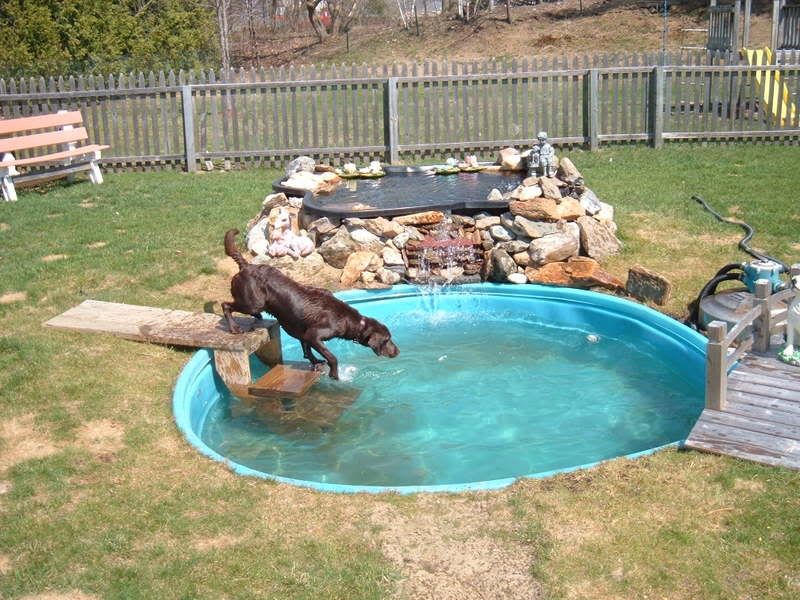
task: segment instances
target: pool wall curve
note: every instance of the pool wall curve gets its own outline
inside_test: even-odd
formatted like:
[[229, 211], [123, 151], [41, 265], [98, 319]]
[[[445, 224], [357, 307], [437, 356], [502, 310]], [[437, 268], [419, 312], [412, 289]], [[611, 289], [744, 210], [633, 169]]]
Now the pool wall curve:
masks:
[[[228, 459], [205, 444], [196, 432], [201, 431], [209, 411], [217, 399], [219, 387], [224, 385], [214, 371], [213, 354], [210, 349], [201, 349], [193, 355], [179, 375], [173, 393], [173, 411], [177, 426], [192, 446], [205, 456], [223, 463], [235, 473], [328, 492], [345, 493], [373, 493], [392, 492], [406, 494], [425, 492], [459, 492], [497, 489], [505, 487], [522, 478], [546, 478], [554, 475], [588, 468], [612, 459], [590, 462], [564, 468], [512, 477], [456, 484], [385, 486], [337, 484], [288, 478], [256, 470]], [[565, 301], [564, 309], [577, 310], [582, 306], [601, 308], [618, 318], [631, 319], [651, 330], [654, 335], [665, 336], [681, 343], [686, 353], [704, 362], [707, 341], [705, 337], [675, 320], [646, 306], [612, 296], [578, 289], [553, 287], [530, 284], [519, 285], [481, 283], [460, 285], [456, 293], [470, 293], [507, 296], [518, 296]], [[419, 288], [408, 285], [401, 285], [385, 290], [353, 290], [337, 293], [336, 296], [346, 302], [365, 302], [419, 295]], [[676, 440], [666, 444], [617, 457], [632, 459], [681, 444], [684, 440]]]

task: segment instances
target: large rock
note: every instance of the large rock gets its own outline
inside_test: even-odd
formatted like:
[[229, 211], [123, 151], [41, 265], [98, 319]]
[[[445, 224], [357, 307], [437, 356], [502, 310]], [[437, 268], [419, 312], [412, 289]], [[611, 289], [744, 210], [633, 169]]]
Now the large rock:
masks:
[[[350, 234], [345, 227], [340, 227], [335, 234], [319, 246], [318, 251], [327, 263], [336, 268], [340, 269], [344, 267], [350, 254], [357, 251], [368, 251], [379, 255], [383, 246], [374, 235], [365, 243], [360, 243], [352, 238]], [[360, 230], [367, 234], [365, 230]]]
[[500, 150], [498, 162], [502, 170], [519, 170], [523, 168], [522, 158], [519, 151], [516, 148], [508, 147]]
[[587, 188], [583, 188], [583, 190], [579, 197], [579, 201], [586, 214], [592, 216], [600, 212], [602, 207], [600, 201], [591, 189]]
[[444, 214], [439, 211], [426, 211], [412, 214], [394, 217], [393, 220], [397, 223], [406, 226], [432, 225], [440, 223], [444, 218]]
[[500, 225], [501, 221], [499, 216], [483, 216], [485, 217], [476, 218], [475, 223], [475, 227], [480, 230], [488, 229], [493, 226]]
[[577, 225], [573, 223], [567, 223], [564, 227], [564, 231], [548, 235], [538, 239], [534, 239], [530, 244], [528, 248], [528, 252], [530, 256], [530, 263], [533, 265], [541, 265], [553, 262], [562, 261], [570, 257], [577, 256], [580, 249], [580, 231]]
[[549, 177], [539, 177], [539, 186], [541, 189], [541, 194], [546, 198], [557, 200], [561, 200], [561, 195], [559, 187], [554, 179]]
[[529, 282], [551, 285], [582, 288], [584, 289], [600, 287], [617, 292], [624, 290], [624, 284], [617, 278], [602, 269], [595, 260], [585, 257], [574, 257], [565, 262], [558, 262], [550, 263], [540, 267], [527, 267], [525, 273]]
[[278, 258], [263, 257], [257, 262], [271, 265], [279, 269], [288, 276], [299, 283], [332, 289], [338, 288], [341, 271], [327, 264], [319, 253], [314, 252], [297, 260], [289, 256]]
[[386, 245], [383, 249], [381, 254], [384, 264], [388, 266], [397, 266], [404, 265], [404, 261], [401, 252], [395, 248], [390, 245]]
[[315, 170], [315, 160], [308, 156], [298, 156], [298, 157], [289, 162], [285, 170], [286, 176], [290, 177], [294, 174], [300, 172], [308, 172], [313, 173]]
[[501, 249], [495, 249], [491, 250], [489, 258], [486, 262], [487, 271], [486, 276], [487, 280], [501, 283], [507, 281], [509, 275], [517, 272], [517, 266], [514, 260], [508, 253]]
[[531, 240], [522, 240], [519, 239], [501, 243], [496, 246], [502, 249], [512, 255], [522, 252], [526, 252], [529, 244]]
[[642, 266], [636, 265], [629, 269], [628, 276], [625, 288], [627, 293], [631, 296], [643, 302], [652, 302], [658, 305], [662, 306], [668, 302], [671, 294], [672, 286], [671, 282], [663, 276]]
[[560, 179], [568, 183], [572, 184], [576, 183], [579, 179], [582, 179], [582, 175], [569, 158], [565, 157], [562, 157], [559, 163], [557, 174]]
[[559, 201], [549, 198], [537, 198], [532, 200], [522, 201], [513, 201], [509, 203], [509, 208], [512, 213], [534, 221], [557, 221], [562, 220], [573, 221], [585, 214], [578, 201], [572, 198], [566, 197]]
[[335, 233], [337, 226], [330, 221], [328, 217], [321, 217], [309, 224], [308, 229], [309, 234], [315, 239], [318, 245]]
[[349, 233], [352, 239], [362, 246], [370, 246], [374, 247], [376, 244], [380, 244], [380, 238], [366, 229], [364, 228], [358, 227], [351, 230], [348, 228]]
[[540, 238], [564, 230], [564, 222], [560, 221], [556, 222], [544, 221], [533, 221], [517, 214], [514, 219], [511, 229], [517, 234], [533, 239]]
[[489, 228], [490, 235], [494, 241], [498, 242], [507, 242], [513, 240], [515, 236], [513, 233], [501, 225], [499, 223], [498, 225], [494, 225]]
[[366, 251], [357, 251], [348, 256], [340, 278], [340, 282], [343, 287], [349, 287], [361, 279], [362, 273], [366, 270], [368, 266], [377, 256], [372, 252]]
[[585, 216], [577, 219], [577, 223], [580, 230], [580, 241], [583, 252], [588, 256], [597, 260], [602, 260], [611, 255], [618, 253], [622, 248], [622, 244], [616, 237], [613, 231], [607, 226], [601, 223], [592, 217]]
[[386, 268], [379, 268], [376, 274], [378, 280], [382, 283], [389, 285], [393, 285], [397, 283], [401, 280], [401, 276], [396, 272]]
[[306, 171], [300, 171], [293, 174], [282, 183], [287, 187], [299, 190], [318, 192], [329, 192], [336, 188], [336, 183], [327, 181], [320, 175], [328, 175], [326, 174], [317, 174]]

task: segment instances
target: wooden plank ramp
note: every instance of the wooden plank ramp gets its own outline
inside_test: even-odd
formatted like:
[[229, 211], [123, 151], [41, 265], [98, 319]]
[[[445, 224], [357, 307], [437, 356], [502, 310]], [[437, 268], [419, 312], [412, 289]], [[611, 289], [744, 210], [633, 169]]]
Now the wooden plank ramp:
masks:
[[[279, 328], [276, 321], [245, 316], [234, 316], [243, 333], [238, 334], [230, 333], [225, 318], [212, 313], [201, 313], [92, 300], [86, 301], [45, 322], [45, 326], [62, 330], [93, 333], [103, 333], [136, 341], [185, 347], [208, 348], [213, 350], [216, 370], [231, 392], [239, 398], [295, 398], [305, 395], [311, 386], [324, 374], [301, 363], [283, 364]], [[254, 352], [264, 364], [272, 366], [263, 377], [253, 383], [250, 368], [250, 356]]]
[[752, 353], [744, 356], [734, 370], [729, 373], [727, 385], [727, 401], [722, 410], [705, 409], [686, 440], [685, 447], [697, 450], [732, 456], [764, 464], [800, 470], [800, 368], [781, 363], [774, 355]]

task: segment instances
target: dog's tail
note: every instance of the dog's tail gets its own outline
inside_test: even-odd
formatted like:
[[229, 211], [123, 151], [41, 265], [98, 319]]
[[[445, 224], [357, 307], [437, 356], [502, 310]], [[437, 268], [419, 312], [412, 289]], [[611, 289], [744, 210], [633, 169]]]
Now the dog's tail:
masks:
[[235, 238], [239, 231], [235, 229], [230, 229], [225, 233], [224, 240], [224, 246], [226, 254], [234, 260], [238, 265], [240, 270], [244, 268], [248, 263], [241, 254], [235, 242]]

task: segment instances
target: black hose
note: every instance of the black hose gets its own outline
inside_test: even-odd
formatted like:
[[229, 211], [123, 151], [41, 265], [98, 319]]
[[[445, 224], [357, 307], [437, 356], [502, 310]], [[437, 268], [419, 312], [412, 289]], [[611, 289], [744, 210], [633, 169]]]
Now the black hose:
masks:
[[736, 263], [732, 263], [722, 268], [718, 274], [705, 284], [695, 301], [690, 304], [690, 313], [685, 322], [687, 324], [692, 326], [697, 329], [701, 328], [699, 321], [699, 313], [701, 300], [709, 295], [714, 294], [718, 285], [724, 281], [743, 280], [743, 273], [721, 272], [734, 265], [741, 268], [741, 265], [736, 265]]
[[691, 198], [699, 203], [718, 220], [725, 223], [737, 225], [741, 227], [745, 230], [746, 234], [738, 244], [739, 248], [751, 256], [760, 260], [766, 260], [771, 261], [780, 265], [785, 273], [790, 271], [789, 265], [780, 260], [765, 254], [760, 253], [754, 250], [749, 246], [749, 242], [754, 234], [754, 229], [748, 224], [742, 221], [725, 218], [712, 208], [708, 204], [704, 199], [694, 194]]

